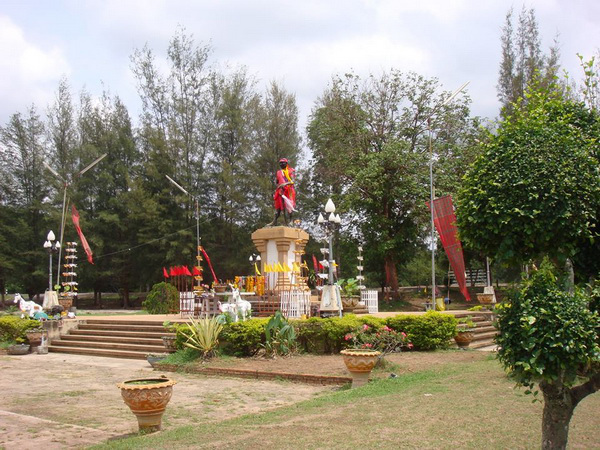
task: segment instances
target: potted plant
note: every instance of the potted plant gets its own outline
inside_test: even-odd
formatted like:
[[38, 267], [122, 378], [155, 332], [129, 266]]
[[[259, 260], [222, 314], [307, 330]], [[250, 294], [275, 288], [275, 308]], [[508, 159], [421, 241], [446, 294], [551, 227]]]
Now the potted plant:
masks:
[[167, 335], [162, 336], [163, 343], [165, 348], [168, 352], [173, 352], [177, 350], [176, 341], [176, 334], [175, 334], [177, 330], [176, 326], [169, 321], [164, 321], [163, 326], [166, 332], [171, 333]]
[[386, 326], [378, 329], [365, 324], [352, 333], [348, 333], [343, 339], [350, 344], [350, 348], [345, 349], [340, 352], [344, 359], [345, 364], [352, 377], [352, 388], [358, 387], [367, 383], [369, 379], [370, 373], [375, 366], [386, 354], [399, 351], [403, 348], [412, 348], [412, 344], [408, 340], [406, 333], [396, 331]]
[[29, 343], [32, 347], [37, 347], [41, 345], [43, 340], [47, 339], [47, 332], [41, 327], [30, 329], [26, 330], [26, 336]]
[[359, 285], [357, 280], [353, 278], [347, 279], [341, 279], [339, 282], [341, 294], [342, 303], [344, 311], [351, 312], [359, 306], [360, 297], [359, 292]]
[[474, 331], [476, 327], [475, 323], [472, 320], [471, 316], [466, 317], [458, 319], [457, 333], [454, 339], [457, 344], [459, 348], [467, 348], [473, 339], [474, 337]]
[[127, 380], [116, 385], [121, 389], [121, 394], [124, 401], [137, 418], [138, 422], [139, 430], [143, 432], [152, 432], [161, 430], [162, 420], [162, 416], [171, 397], [173, 387], [177, 381], [164, 377]]

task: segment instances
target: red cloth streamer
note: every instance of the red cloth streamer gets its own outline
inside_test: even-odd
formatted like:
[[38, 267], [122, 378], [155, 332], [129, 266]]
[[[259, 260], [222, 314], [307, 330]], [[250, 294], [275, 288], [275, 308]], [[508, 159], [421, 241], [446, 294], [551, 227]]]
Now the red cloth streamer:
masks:
[[202, 275], [202, 273], [197, 266], [194, 266], [192, 271], [192, 275], [197, 276]]
[[214, 282], [217, 282], [218, 284], [218, 280], [216, 276], [212, 265], [209, 257], [203, 247], [202, 248], [201, 250], [206, 261], [209, 266]]
[[164, 278], [169, 278], [169, 275], [165, 267], [163, 267], [163, 274]]
[[[445, 250], [454, 273], [461, 292], [467, 301], [471, 300], [470, 294], [467, 289], [466, 280], [465, 266], [461, 242], [458, 238], [458, 230], [456, 226], [456, 218], [451, 197], [450, 195], [435, 199], [434, 198], [433, 205], [434, 224], [440, 236], [440, 239]], [[430, 202], [427, 202], [428, 207]]]
[[72, 206], [72, 220], [76, 229], [83, 247], [86, 253], [88, 262], [91, 264], [94, 264], [93, 259], [93, 253], [85, 237], [82, 232], [79, 222], [79, 213], [76, 208], [74, 204]]
[[313, 253], [312, 257], [314, 269], [315, 273], [318, 273], [319, 269], [319, 265], [316, 257]]
[[176, 269], [175, 267], [170, 267], [170, 276], [177, 276]]
[[183, 271], [183, 275], [188, 276], [192, 276], [192, 273], [190, 272], [188, 267], [186, 266], [182, 266]]

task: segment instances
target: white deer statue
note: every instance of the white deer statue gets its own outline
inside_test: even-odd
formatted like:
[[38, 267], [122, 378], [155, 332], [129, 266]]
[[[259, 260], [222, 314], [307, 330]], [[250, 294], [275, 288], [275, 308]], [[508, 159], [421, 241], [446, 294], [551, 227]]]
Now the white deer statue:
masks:
[[21, 318], [25, 318], [25, 313], [28, 313], [29, 318], [33, 317], [36, 312], [43, 312], [42, 306], [32, 301], [25, 301], [22, 296], [17, 292], [14, 297], [14, 303], [19, 303], [19, 309], [22, 311]]
[[251, 311], [251, 303], [247, 301], [242, 299], [239, 290], [232, 285], [230, 285], [232, 292], [232, 297], [231, 301], [227, 303], [223, 303], [219, 302], [219, 310], [224, 313], [228, 313], [232, 316], [234, 321], [237, 322], [240, 316], [243, 322], [250, 317]]

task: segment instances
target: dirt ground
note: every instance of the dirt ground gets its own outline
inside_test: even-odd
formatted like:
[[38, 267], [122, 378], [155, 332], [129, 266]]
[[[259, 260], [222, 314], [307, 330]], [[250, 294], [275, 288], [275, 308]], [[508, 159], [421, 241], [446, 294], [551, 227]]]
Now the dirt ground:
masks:
[[[3, 394], [0, 403], [0, 448], [25, 450], [42, 448], [49, 449], [79, 448], [138, 431], [136, 419], [123, 402], [116, 384], [127, 379], [156, 376], [163, 373], [154, 370], [144, 361], [50, 353], [46, 355], [31, 354], [23, 356], [0, 355], [0, 390]], [[295, 403], [337, 388], [286, 382], [217, 377], [178, 373], [164, 373], [177, 381], [172, 398], [163, 418], [163, 429], [212, 421], [218, 421], [245, 414], [254, 413]], [[341, 357], [337, 355], [299, 355], [292, 357], [272, 359], [256, 358], [223, 358], [212, 361], [207, 365], [279, 372], [348, 376]], [[398, 375], [433, 368], [442, 364], [476, 361], [488, 356], [487, 352], [468, 351], [451, 351], [426, 353], [405, 353], [387, 356], [391, 366], [373, 372], [373, 377], [387, 377], [391, 371]]]
[[[31, 354], [23, 356], [0, 355], [0, 449], [50, 449], [79, 448], [137, 431], [137, 421], [122, 400], [116, 383], [129, 379], [159, 375], [144, 361], [50, 353], [46, 355]], [[163, 428], [167, 429], [189, 424], [217, 421], [232, 417], [292, 404], [333, 388], [274, 381], [262, 381], [231, 378], [210, 378], [199, 375], [165, 373], [177, 381], [172, 398], [163, 417]]]

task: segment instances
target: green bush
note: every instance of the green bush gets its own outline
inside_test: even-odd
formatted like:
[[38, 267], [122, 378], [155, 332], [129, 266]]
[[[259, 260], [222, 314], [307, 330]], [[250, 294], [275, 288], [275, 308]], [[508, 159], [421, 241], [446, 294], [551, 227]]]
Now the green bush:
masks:
[[178, 311], [179, 305], [179, 294], [176, 288], [169, 283], [162, 282], [153, 285], [152, 289], [142, 304], [143, 308], [148, 311], [149, 314], [168, 314], [174, 311]]
[[222, 343], [221, 350], [223, 353], [236, 356], [252, 356], [258, 352], [264, 345], [266, 341], [265, 336], [265, 328], [269, 319], [253, 319], [241, 322], [236, 322], [224, 325], [223, 329], [220, 335], [220, 339]]
[[404, 331], [408, 336], [409, 341], [413, 344], [416, 350], [431, 350], [448, 348], [452, 338], [456, 335], [457, 321], [454, 316], [433, 311], [429, 311], [424, 315], [419, 316], [405, 315], [400, 315], [386, 319], [386, 324], [391, 328], [397, 331]]
[[371, 316], [364, 316], [360, 317], [350, 314], [342, 317], [343, 318], [335, 317], [325, 319], [317, 318], [311, 318], [307, 320], [296, 321], [292, 323], [296, 329], [297, 339], [304, 351], [311, 353], [333, 353], [338, 352], [347, 346], [347, 342], [344, 339], [345, 336], [364, 324], [377, 328], [384, 325], [384, 320]]
[[26, 336], [26, 331], [30, 329], [40, 328], [40, 322], [36, 320], [32, 320], [28, 318], [21, 319], [19, 316], [4, 316], [0, 318], [0, 341], [5, 342], [25, 342]]

